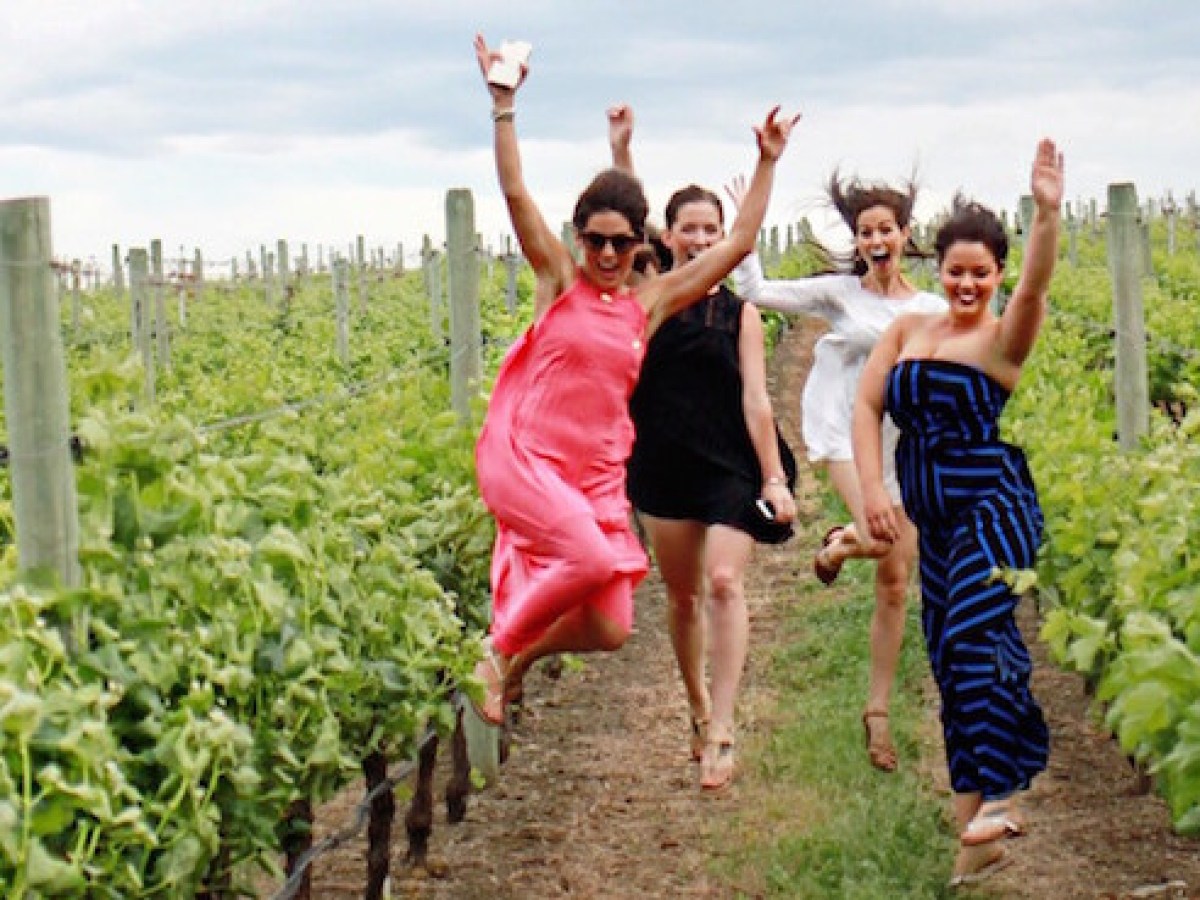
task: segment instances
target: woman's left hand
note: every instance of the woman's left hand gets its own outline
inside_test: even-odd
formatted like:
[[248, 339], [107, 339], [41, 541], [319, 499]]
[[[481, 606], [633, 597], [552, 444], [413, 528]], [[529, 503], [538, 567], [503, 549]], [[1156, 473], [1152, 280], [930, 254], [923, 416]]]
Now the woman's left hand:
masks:
[[795, 500], [786, 484], [774, 482], [764, 486], [761, 497], [771, 505], [775, 512], [773, 521], [783, 524], [788, 524], [794, 521], [796, 514]]
[[801, 117], [800, 112], [792, 117], [777, 118], [781, 107], [776, 106], [768, 114], [762, 126], [758, 126], [754, 128], [760, 153], [763, 158], [777, 162], [786, 147], [792, 129], [799, 121]]
[[1045, 138], [1038, 143], [1031, 175], [1031, 192], [1037, 206], [1042, 209], [1056, 210], [1061, 206], [1064, 190], [1064, 163], [1063, 156], [1052, 140]]

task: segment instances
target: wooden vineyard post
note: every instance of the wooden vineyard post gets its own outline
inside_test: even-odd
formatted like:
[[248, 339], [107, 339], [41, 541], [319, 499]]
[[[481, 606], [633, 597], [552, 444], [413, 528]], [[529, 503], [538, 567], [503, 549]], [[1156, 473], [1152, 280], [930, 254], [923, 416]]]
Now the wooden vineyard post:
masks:
[[517, 297], [517, 276], [521, 257], [512, 251], [511, 236], [505, 236], [506, 248], [504, 256], [504, 262], [506, 270], [506, 281], [505, 300], [506, 308], [509, 314], [515, 313]]
[[1169, 256], [1174, 256], [1176, 251], [1176, 236], [1177, 228], [1178, 208], [1175, 203], [1173, 196], [1168, 195], [1168, 200], [1163, 206], [1163, 213], [1166, 221], [1167, 239], [1167, 252]]
[[148, 298], [152, 298], [153, 306], [144, 308], [141, 322], [146, 331], [143, 337], [145, 350], [143, 356], [146, 366], [149, 400], [154, 403], [156, 396], [156, 383], [155, 360], [150, 344], [151, 322], [156, 323], [153, 330], [159, 349], [159, 359], [165, 359], [164, 344], [166, 337], [165, 292], [165, 280], [161, 240], [153, 239], [150, 246], [151, 285], [152, 291]]
[[81, 260], [75, 259], [72, 263], [71, 272], [72, 276], [71, 287], [72, 306], [71, 319], [71, 331], [72, 335], [77, 333], [79, 325], [81, 301]]
[[1122, 450], [1133, 450], [1149, 427], [1148, 375], [1141, 280], [1143, 269], [1137, 200], [1134, 184], [1123, 183], [1108, 185], [1108, 257], [1112, 284], [1116, 338], [1115, 359], [1115, 386], [1119, 444]]
[[359, 315], [365, 315], [368, 307], [368, 292], [365, 253], [365, 243], [363, 235], [357, 235], [355, 249], [357, 268], [358, 302]]
[[444, 339], [440, 283], [437, 254], [433, 251], [430, 237], [426, 234], [423, 238], [421, 254], [423, 279], [430, 306], [430, 320], [431, 330], [435, 343], [441, 344]]
[[137, 313], [136, 345], [142, 359], [146, 384], [146, 398], [152, 404], [155, 398], [154, 365], [150, 328], [151, 319], [149, 289], [149, 254], [145, 249], [138, 248], [129, 250], [130, 291], [133, 307]]
[[113, 286], [115, 292], [118, 298], [123, 297], [125, 290], [125, 280], [121, 254], [118, 245], [114, 244], [112, 248]]
[[290, 299], [293, 294], [293, 281], [290, 264], [289, 248], [286, 239], [278, 239], [277, 244], [276, 256], [279, 288], [285, 298], [284, 302], [285, 310], [290, 304]]
[[178, 326], [181, 331], [185, 331], [187, 326], [187, 289], [185, 284], [181, 281], [177, 286], [177, 294]]
[[1078, 239], [1079, 225], [1078, 220], [1072, 211], [1071, 204], [1067, 202], [1066, 207], [1066, 221], [1068, 236], [1068, 260], [1072, 268], [1078, 268]]
[[263, 283], [264, 301], [266, 305], [270, 306], [273, 300], [271, 282], [271, 277], [270, 260], [265, 245], [260, 245], [260, 267]]
[[335, 300], [336, 316], [337, 351], [339, 359], [344, 365], [349, 365], [349, 308], [350, 304], [347, 265], [346, 260], [340, 258], [333, 261], [332, 277]]
[[1151, 244], [1151, 220], [1148, 213], [1139, 226], [1142, 275], [1149, 277], [1154, 275], [1154, 271]]
[[205, 286], [205, 277], [203, 256], [201, 251], [198, 247], [194, 253], [193, 269], [194, 299], [198, 302], [202, 300], [204, 296]]
[[169, 326], [166, 311], [165, 284], [160, 277], [155, 289], [154, 318], [154, 328], [157, 345], [158, 360], [165, 369], [170, 369], [170, 357]]
[[475, 245], [473, 197], [468, 189], [452, 189], [447, 193], [446, 206], [448, 272], [449, 276], [451, 352], [451, 401], [460, 421], [465, 424], [470, 420], [471, 399], [480, 384], [482, 370], [479, 299], [479, 265]]
[[79, 530], [75, 478], [71, 462], [69, 407], [65, 359], [59, 317], [59, 305], [51, 269], [52, 254], [48, 197], [34, 197], [0, 201], [0, 345], [2, 349], [5, 415], [8, 433], [12, 499], [19, 567], [26, 571], [52, 571], [64, 586], [77, 587], [81, 580], [78, 558]]
[[1034, 212], [1034, 201], [1032, 195], [1022, 195], [1019, 200], [1018, 213], [1018, 227], [1020, 238], [1020, 244], [1024, 248], [1027, 242], [1029, 230], [1032, 224]]

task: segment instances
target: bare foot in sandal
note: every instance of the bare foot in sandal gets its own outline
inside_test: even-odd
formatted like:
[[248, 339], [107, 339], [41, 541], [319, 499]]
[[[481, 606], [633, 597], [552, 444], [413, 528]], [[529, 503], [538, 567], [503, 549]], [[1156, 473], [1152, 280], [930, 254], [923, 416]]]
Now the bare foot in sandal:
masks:
[[871, 764], [881, 771], [891, 773], [898, 768], [898, 754], [891, 740], [888, 724], [889, 713], [884, 710], [866, 710], [862, 715], [865, 744]]
[[478, 717], [487, 724], [499, 727], [504, 724], [504, 714], [506, 699], [506, 681], [508, 664], [502, 655], [493, 649], [490, 638], [485, 638], [484, 643], [484, 657], [475, 665], [474, 676], [484, 684], [484, 695], [482, 701], [471, 700], [471, 705]]
[[974, 846], [961, 846], [955, 862], [953, 873], [949, 883], [950, 889], [976, 884], [986, 879], [1007, 866], [1012, 862], [1012, 858], [1007, 850], [998, 841]]
[[732, 735], [718, 738], [711, 738], [706, 742], [701, 760], [701, 788], [706, 792], [718, 792], [729, 786], [733, 779], [736, 767], [735, 743]]

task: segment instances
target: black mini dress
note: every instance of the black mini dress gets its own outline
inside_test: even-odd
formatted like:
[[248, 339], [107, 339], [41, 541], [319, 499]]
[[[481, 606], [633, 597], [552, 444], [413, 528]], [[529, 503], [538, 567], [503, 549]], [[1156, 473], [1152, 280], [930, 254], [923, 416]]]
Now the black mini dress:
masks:
[[[717, 292], [663, 322], [649, 344], [629, 407], [637, 436], [627, 466], [627, 491], [634, 508], [657, 518], [696, 521], [735, 527], [763, 543], [780, 543], [793, 535], [792, 525], [777, 523], [763, 516], [755, 503], [761, 494], [762, 472], [745, 422], [738, 348], [743, 301], [723, 285]], [[795, 486], [797, 462], [776, 427], [781, 460], [790, 490]]]

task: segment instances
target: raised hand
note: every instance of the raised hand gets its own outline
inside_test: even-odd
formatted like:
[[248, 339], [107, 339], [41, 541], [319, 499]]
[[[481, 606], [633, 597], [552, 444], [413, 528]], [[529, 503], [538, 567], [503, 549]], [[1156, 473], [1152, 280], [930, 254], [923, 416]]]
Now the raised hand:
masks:
[[748, 186], [744, 175], [739, 174], [733, 177], [725, 187], [726, 192], [734, 206], [735, 210], [740, 210], [748, 189]]
[[632, 138], [634, 126], [634, 116], [632, 107], [626, 104], [619, 104], [610, 107], [606, 110], [606, 114], [608, 122], [610, 147], [615, 151], [619, 150], [628, 151]]
[[499, 51], [489, 49], [482, 34], [477, 33], [474, 40], [474, 49], [481, 73], [494, 102], [501, 105], [511, 105], [511, 101], [517, 90], [523, 83], [528, 73], [528, 65], [522, 65], [520, 80], [515, 88], [508, 88], [501, 85], [495, 85], [488, 82], [488, 73], [492, 64], [503, 59], [502, 55]]
[[802, 117], [799, 113], [790, 118], [777, 118], [781, 107], [776, 106], [768, 113], [763, 125], [754, 127], [760, 154], [763, 158], [773, 161], [777, 161], [786, 147], [791, 130]]
[[1032, 167], [1031, 180], [1031, 192], [1038, 208], [1056, 211], [1061, 205], [1064, 189], [1064, 163], [1063, 156], [1052, 140], [1044, 138], [1039, 142]]

